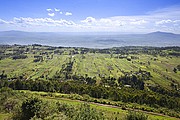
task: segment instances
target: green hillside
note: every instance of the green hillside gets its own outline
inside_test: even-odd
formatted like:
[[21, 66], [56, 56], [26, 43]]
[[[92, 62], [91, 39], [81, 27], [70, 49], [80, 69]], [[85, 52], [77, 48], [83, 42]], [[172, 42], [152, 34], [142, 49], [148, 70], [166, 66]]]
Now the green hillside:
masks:
[[[86, 101], [90, 106], [98, 111], [97, 117], [107, 119], [125, 119], [128, 114], [128, 110], [147, 115], [149, 120], [157, 119], [161, 120], [166, 119], [168, 120], [180, 118], [180, 47], [138, 47], [134, 46], [114, 48], [104, 49], [97, 49], [69, 47], [60, 47], [44, 46], [35, 44], [26, 46], [18, 45], [0, 45], [0, 81], [1, 95], [0, 104], [0, 119], [9, 118], [13, 118], [15, 111], [17, 115], [17, 110], [23, 110], [21, 106], [23, 102], [27, 99], [29, 100], [29, 96], [34, 96], [44, 101], [48, 101], [49, 104], [54, 101], [58, 101], [68, 103], [72, 103], [80, 114], [82, 109], [79, 109], [76, 105]], [[58, 112], [62, 112], [62, 116], [54, 116], [59, 117], [66, 116], [69, 120], [70, 114], [69, 115], [66, 110]], [[55, 113], [57, 114], [56, 108], [53, 107], [49, 114]], [[12, 91], [3, 87], [8, 87], [13, 89]], [[36, 119], [44, 117], [41, 116], [35, 116]], [[8, 105], [12, 106], [13, 108], [6, 107]], [[22, 95], [25, 97], [20, 98], [18, 97]], [[139, 115], [135, 113], [131, 113], [137, 116]], [[72, 115], [72, 117], [77, 117], [76, 115]], [[102, 111], [103, 117], [100, 116]], [[86, 109], [86, 105], [82, 108]], [[55, 102], [51, 104], [54, 106]], [[22, 90], [19, 92], [16, 90]], [[14, 94], [12, 96], [8, 94]]]
[[[143, 75], [147, 78], [142, 78], [146, 86], [156, 86], [160, 85], [162, 87], [170, 90], [173, 89], [179, 89], [180, 81], [180, 73], [177, 67], [180, 63], [179, 54], [180, 54], [179, 50], [180, 48], [165, 48], [131, 47], [118, 48], [106, 49], [100, 49], [72, 48], [58, 48], [46, 46], [40, 46], [36, 45], [32, 46], [17, 46], [1, 46], [0, 50], [1, 54], [0, 67], [0, 73], [3, 73], [10, 80], [18, 79], [19, 78], [29, 80], [29, 79], [34, 80], [38, 79], [47, 80], [57, 79], [62, 80], [69, 80], [82, 78], [80, 79], [84, 80], [89, 77], [96, 80], [96, 84], [100, 84], [105, 79], [110, 80], [111, 78], [116, 79], [112, 83], [119, 86], [118, 79], [123, 76], [128, 75], [135, 75], [139, 74], [139, 77], [142, 77], [143, 72], [149, 72], [151, 75]], [[14, 58], [17, 56], [23, 56], [23, 55], [27, 57], [24, 59]], [[173, 70], [176, 69], [176, 71]]]

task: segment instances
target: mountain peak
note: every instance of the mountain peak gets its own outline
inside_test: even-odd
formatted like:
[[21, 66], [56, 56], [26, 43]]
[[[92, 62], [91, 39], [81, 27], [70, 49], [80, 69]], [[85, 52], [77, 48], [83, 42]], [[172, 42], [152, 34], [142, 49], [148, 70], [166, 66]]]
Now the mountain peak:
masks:
[[173, 33], [167, 32], [157, 31], [156, 32], [148, 33], [150, 35], [176, 35]]

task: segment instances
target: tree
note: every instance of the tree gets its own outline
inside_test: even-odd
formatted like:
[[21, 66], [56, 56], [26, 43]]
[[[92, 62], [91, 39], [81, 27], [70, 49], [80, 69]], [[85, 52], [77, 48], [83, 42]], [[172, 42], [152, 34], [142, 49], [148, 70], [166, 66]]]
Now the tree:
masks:
[[180, 70], [180, 65], [177, 65], [177, 68], [179, 72]]
[[32, 98], [28, 99], [22, 103], [21, 110], [22, 108], [22, 114], [21, 119], [24, 120], [29, 120], [33, 117], [35, 116], [37, 110], [38, 112], [40, 108], [39, 104], [42, 102], [42, 101], [37, 98]]
[[177, 69], [175, 68], [173, 69], [174, 73], [177, 73]]

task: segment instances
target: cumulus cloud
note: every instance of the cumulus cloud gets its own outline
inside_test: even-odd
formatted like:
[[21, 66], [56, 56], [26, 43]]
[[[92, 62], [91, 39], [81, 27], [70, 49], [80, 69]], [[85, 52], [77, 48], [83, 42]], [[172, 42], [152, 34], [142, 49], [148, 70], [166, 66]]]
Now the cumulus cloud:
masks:
[[143, 20], [136, 20], [138, 21], [134, 21], [130, 22], [130, 24], [137, 25], [141, 25], [147, 23], [147, 21]]
[[0, 19], [0, 24], [8, 24], [8, 22], [4, 20]]
[[49, 8], [45, 10], [49, 11], [48, 12], [54, 11], [53, 10]]
[[55, 13], [48, 13], [48, 15], [52, 17], [55, 16]]
[[[61, 9], [55, 8], [53, 9], [49, 8], [47, 9], [46, 9], [48, 13], [48, 16], [52, 16], [51, 17], [55, 16], [55, 13], [58, 13], [62, 15], [63, 13], [63, 12], [59, 10]], [[67, 16], [72, 16], [72, 13], [70, 12], [65, 12], [64, 15]]]
[[174, 7], [166, 8], [149, 12], [148, 13], [144, 15], [132, 16], [115, 16], [107, 18], [103, 18], [97, 19], [93, 17], [88, 17], [83, 20], [81, 20], [81, 24], [82, 24], [84, 28], [91, 28], [91, 30], [97, 30], [97, 28], [102, 31], [106, 30], [110, 31], [108, 30], [123, 32], [145, 32], [160, 31], [164, 31], [171, 32], [180, 33], [180, 7], [176, 7], [178, 6]]
[[174, 20], [166, 19], [168, 20], [164, 20], [158, 21], [155, 23], [158, 25], [164, 24], [175, 23], [180, 23], [180, 20]]
[[56, 8], [47, 10], [48, 11], [48, 15], [52, 17], [52, 18], [25, 18], [21, 17], [19, 18], [15, 18], [12, 20], [8, 21], [1, 19], [0, 20], [0, 24], [14, 25], [25, 26], [52, 26], [51, 28], [53, 29], [53, 25], [54, 26], [69, 27], [78, 29], [80, 31], [85, 31], [89, 32], [94, 31], [104, 31], [125, 32], [143, 32], [164, 31], [177, 33], [180, 33], [180, 7], [169, 7], [171, 8], [166, 8], [159, 10], [149, 12], [143, 15], [133, 16], [114, 16], [106, 18], [97, 18], [90, 16], [85, 18], [81, 20], [76, 20], [76, 24], [74, 21], [70, 21], [62, 19], [58, 20], [52, 19], [54, 17], [56, 13], [66, 15], [72, 15], [72, 13], [68, 12], [63, 12]]
[[65, 15], [67, 16], [71, 16], [73, 14], [70, 12], [66, 12]]
[[60, 9], [54, 8], [55, 11], [58, 12], [60, 11]]
[[86, 19], [81, 21], [83, 23], [89, 23], [87, 24], [91, 23], [95, 23], [96, 21], [96, 19], [92, 17], [87, 17]]
[[18, 18], [14, 17], [12, 21], [7, 21], [0, 19], [0, 23], [3, 22], [3, 24], [10, 24], [18, 26], [24, 26], [28, 27], [37, 26], [75, 26], [76, 24], [72, 21], [65, 20], [63, 19], [55, 20], [51, 18], [29, 18], [31, 17], [26, 18], [22, 17]]

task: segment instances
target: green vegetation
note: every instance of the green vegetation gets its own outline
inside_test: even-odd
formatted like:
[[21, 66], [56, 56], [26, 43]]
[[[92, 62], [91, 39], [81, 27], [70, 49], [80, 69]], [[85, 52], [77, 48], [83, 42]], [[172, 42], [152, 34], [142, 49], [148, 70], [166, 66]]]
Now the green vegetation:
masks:
[[[165, 119], [172, 119], [180, 118], [180, 77], [179, 64], [180, 47], [164, 47], [160, 48], [154, 47], [125, 47], [106, 49], [73, 48], [44, 46], [35, 44], [35, 45], [24, 46], [18, 45], [0, 45], [0, 86], [1, 90], [0, 109], [1, 110], [0, 117], [3, 119], [8, 117], [12, 119], [43, 119], [47, 120], [54, 119], [69, 119], [80, 120], [80, 118], [85, 119], [139, 119], [137, 120], [146, 119], [164, 119], [163, 117], [173, 116]], [[132, 111], [140, 111], [138, 112], [130, 112], [127, 114], [129, 110]], [[13, 90], [5, 88], [4, 87], [12, 88]], [[82, 101], [87, 102], [85, 105]], [[57, 108], [60, 106], [64, 108]]]
[[148, 118], [148, 116], [147, 116], [142, 113], [132, 112], [131, 111], [127, 114], [126, 119], [127, 120], [147, 120]]
[[[2, 114], [0, 114], [2, 119], [3, 118], [12, 119], [16, 120], [27, 119], [35, 120], [39, 119], [52, 120], [50, 119], [59, 120], [70, 120], [74, 119], [80, 120], [89, 119], [87, 120], [96, 119], [98, 120], [103, 119], [124, 120], [128, 116], [130, 115], [128, 111], [129, 110], [123, 110], [119, 108], [121, 107], [116, 107], [112, 105], [107, 105], [94, 103], [92, 102], [84, 103], [83, 101], [75, 100], [76, 98], [77, 100], [77, 95], [69, 94], [52, 93], [42, 92], [21, 91], [17, 91], [7, 88], [3, 88], [1, 89], [0, 90], [0, 98], [1, 102], [9, 101], [11, 98], [11, 102], [8, 102], [8, 106], [7, 104], [2, 104], [0, 105]], [[137, 116], [140, 117], [139, 115], [146, 116], [148, 116], [148, 120], [152, 120], [157, 119], [161, 120], [165, 119], [168, 120], [172, 120], [176, 118], [174, 118], [162, 115], [163, 114], [148, 113], [141, 111], [139, 111]], [[83, 98], [84, 100], [84, 97], [78, 95], [78, 98]], [[108, 101], [112, 103], [114, 102], [112, 101]], [[9, 108], [14, 108], [12, 109], [7, 109]], [[11, 104], [11, 103], [15, 103], [16, 104]], [[88, 98], [91, 99], [93, 98]]]

